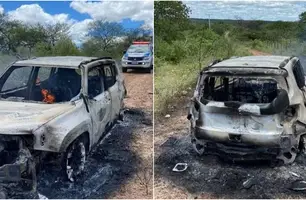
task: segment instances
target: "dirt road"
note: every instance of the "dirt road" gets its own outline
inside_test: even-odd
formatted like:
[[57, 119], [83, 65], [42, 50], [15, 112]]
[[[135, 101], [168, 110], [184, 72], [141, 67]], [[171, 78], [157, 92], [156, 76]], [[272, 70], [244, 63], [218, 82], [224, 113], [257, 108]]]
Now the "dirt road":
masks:
[[136, 198], [147, 199], [152, 198], [152, 178], [146, 182], [144, 180], [144, 175], [152, 174], [152, 170], [148, 170], [147, 165], [152, 169], [152, 150], [153, 146], [152, 142], [153, 138], [152, 113], [152, 100], [153, 96], [152, 91], [152, 74], [136, 73], [131, 72], [124, 74], [128, 92], [128, 96], [125, 100], [125, 106], [127, 109], [124, 121], [114, 126], [110, 133], [90, 154], [87, 161], [85, 173], [74, 183], [66, 182], [59, 178], [61, 173], [59, 169], [58, 160], [52, 160], [44, 164], [42, 171], [38, 174], [38, 190], [42, 199], [44, 197], [49, 198], [118, 198], [131, 199]]
[[[299, 155], [294, 163], [290, 165], [273, 167], [268, 163], [259, 162], [247, 163], [232, 163], [224, 161], [215, 156], [207, 156], [209, 155], [200, 156], [196, 155], [191, 146], [188, 128], [190, 124], [187, 119], [187, 105], [192, 94], [190, 90], [188, 95], [180, 97], [180, 103], [170, 106], [174, 107], [173, 112], [169, 113], [171, 118], [166, 118], [162, 116], [155, 118], [154, 144], [155, 158], [155, 183], [154, 188], [155, 198], [159, 199], [164, 198], [170, 199], [187, 198], [263, 198], [306, 198], [304, 191], [297, 192], [289, 189], [292, 183], [296, 180], [306, 180], [306, 176], [305, 169], [306, 159], [305, 155]], [[188, 169], [184, 172], [173, 172], [172, 169], [178, 162], [188, 163]], [[252, 186], [246, 189], [242, 183], [249, 180]], [[255, 50], [254, 54], [259, 55], [266, 55]]]
[[125, 82], [127, 89], [127, 97], [125, 100], [125, 105], [130, 108], [134, 107], [148, 109], [153, 109], [152, 104], [153, 106], [153, 78], [152, 74], [138, 72], [134, 70], [132, 74], [132, 72], [126, 73], [124, 74]]

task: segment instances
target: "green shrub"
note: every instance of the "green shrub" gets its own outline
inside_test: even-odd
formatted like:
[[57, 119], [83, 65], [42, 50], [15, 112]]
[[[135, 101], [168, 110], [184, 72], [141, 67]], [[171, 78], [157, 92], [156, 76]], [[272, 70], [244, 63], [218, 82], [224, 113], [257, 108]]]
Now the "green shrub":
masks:
[[154, 93], [154, 112], [159, 115], [162, 114], [166, 114], [171, 106], [176, 102], [178, 97], [182, 95], [183, 91], [189, 91], [192, 89], [194, 89], [199, 71], [199, 65], [194, 61], [188, 61], [186, 60], [177, 64], [173, 64], [165, 62], [157, 68], [155, 68], [154, 85], [155, 90]]
[[162, 115], [167, 113], [173, 104], [175, 104], [180, 98], [182, 94], [194, 89], [199, 71], [209, 64], [213, 59], [222, 58], [227, 58], [233, 56], [249, 55], [248, 48], [237, 42], [235, 39], [231, 38], [229, 32], [225, 33], [222, 37], [209, 30], [198, 30], [197, 32], [187, 31], [184, 34], [185, 39], [173, 41], [171, 44], [157, 39], [155, 45], [155, 72], [154, 76], [155, 80], [154, 83], [155, 87], [154, 104], [154, 110], [157, 115]]
[[262, 49], [264, 47], [264, 43], [261, 41], [257, 39], [256, 39], [252, 41], [251, 46], [253, 49]]

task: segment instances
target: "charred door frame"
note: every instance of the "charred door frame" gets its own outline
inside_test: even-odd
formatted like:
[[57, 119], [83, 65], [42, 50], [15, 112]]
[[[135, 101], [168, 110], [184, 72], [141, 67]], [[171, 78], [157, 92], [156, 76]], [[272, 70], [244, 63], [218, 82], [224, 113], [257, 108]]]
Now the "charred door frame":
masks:
[[[109, 118], [105, 120], [107, 120], [106, 122], [103, 118], [102, 120], [98, 122], [98, 128], [97, 133], [94, 129], [94, 116], [92, 115], [96, 115], [98, 114], [92, 112], [93, 109], [90, 104], [94, 103], [92, 104], [98, 103], [96, 99], [94, 98], [90, 99], [88, 95], [88, 76], [90, 69], [94, 68], [95, 67], [103, 67], [104, 62], [98, 61], [94, 61], [92, 62], [87, 64], [83, 66], [81, 66], [83, 76], [82, 81], [82, 89], [81, 94], [83, 95], [85, 106], [87, 106], [88, 110], [88, 114], [89, 114], [92, 121], [91, 126], [92, 124], [92, 128], [91, 143], [93, 145], [97, 142], [98, 142], [100, 138], [104, 136], [105, 130], [108, 124], [111, 119]], [[101, 107], [103, 104], [103, 100], [108, 101], [110, 101], [109, 106], [110, 107], [105, 109], [110, 109], [110, 114], [111, 116], [112, 108], [112, 101], [110, 97], [109, 91], [105, 90], [105, 88], [103, 88], [104, 91], [98, 95], [96, 96], [103, 95], [103, 98], [104, 99], [101, 99]], [[102, 122], [106, 124], [105, 125], [104, 127], [100, 127], [100, 126]], [[102, 113], [104, 111], [100, 109], [97, 113]], [[108, 106], [107, 102], [106, 102], [104, 104], [104, 105]], [[102, 74], [104, 77], [103, 70], [101, 70]], [[104, 130], [99, 130], [100, 128]]]

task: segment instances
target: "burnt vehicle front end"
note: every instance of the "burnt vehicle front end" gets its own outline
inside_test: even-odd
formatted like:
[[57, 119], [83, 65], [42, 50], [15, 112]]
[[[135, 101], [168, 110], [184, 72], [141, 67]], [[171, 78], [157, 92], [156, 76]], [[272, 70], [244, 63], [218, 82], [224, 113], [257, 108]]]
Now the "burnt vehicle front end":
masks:
[[[48, 62], [48, 57], [45, 58], [19, 61], [9, 66], [5, 72], [0, 77], [0, 181], [0, 198], [38, 198], [36, 171], [43, 162], [47, 155], [61, 155], [67, 148], [71, 141], [80, 134], [81, 129], [77, 129], [81, 123], [85, 123], [89, 120], [86, 111], [83, 101], [80, 96], [81, 83], [81, 77], [77, 67], [56, 66], [44, 64], [44, 62]], [[50, 91], [46, 96], [42, 91], [45, 90]], [[52, 62], [55, 62], [53, 57], [51, 57]]]
[[32, 155], [31, 150], [27, 147], [33, 144], [33, 135], [0, 135], [0, 194], [1, 198], [16, 197], [22, 197], [33, 198], [37, 196], [36, 189], [37, 184], [36, 175], [36, 168], [34, 155]]
[[200, 74], [188, 117], [191, 123], [191, 141], [194, 148], [198, 154], [214, 154], [233, 161], [246, 160], [274, 160], [283, 161], [285, 164], [293, 162], [299, 149], [300, 136], [306, 132], [301, 113], [305, 108], [303, 101], [303, 94], [299, 89], [293, 77], [293, 71], [288, 70], [285, 66], [293, 64], [296, 60], [286, 61], [279, 67], [252, 67], [248, 66], [244, 67], [214, 67], [214, 65], [203, 70]]
[[59, 148], [61, 143], [61, 138], [65, 137], [65, 132], [68, 128], [62, 130], [58, 130], [58, 126], [63, 127], [58, 121], [62, 121], [63, 124], [66, 120], [66, 115], [75, 110], [76, 106], [67, 104], [55, 104], [33, 103], [14, 101], [9, 101], [1, 98], [0, 103], [0, 114], [1, 118], [0, 125], [0, 198], [36, 198], [38, 194], [37, 191], [37, 171], [42, 163], [43, 159], [49, 154], [53, 154], [59, 152]]

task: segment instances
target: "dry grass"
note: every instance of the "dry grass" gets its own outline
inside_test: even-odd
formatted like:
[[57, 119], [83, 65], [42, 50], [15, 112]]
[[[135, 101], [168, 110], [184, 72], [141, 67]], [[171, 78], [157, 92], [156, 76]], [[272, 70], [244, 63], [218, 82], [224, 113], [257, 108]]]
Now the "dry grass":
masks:
[[195, 84], [196, 86], [197, 77], [199, 73], [201, 68], [209, 63], [212, 59], [207, 59], [199, 66], [196, 61], [190, 61], [192, 62], [186, 61], [182, 62], [176, 65], [168, 63], [160, 63], [161, 66], [156, 66], [155, 70], [154, 83], [155, 87], [154, 100], [154, 110], [155, 114], [160, 115], [166, 114], [170, 109], [172, 104], [177, 101], [177, 98], [183, 94], [185, 94], [194, 89]]

